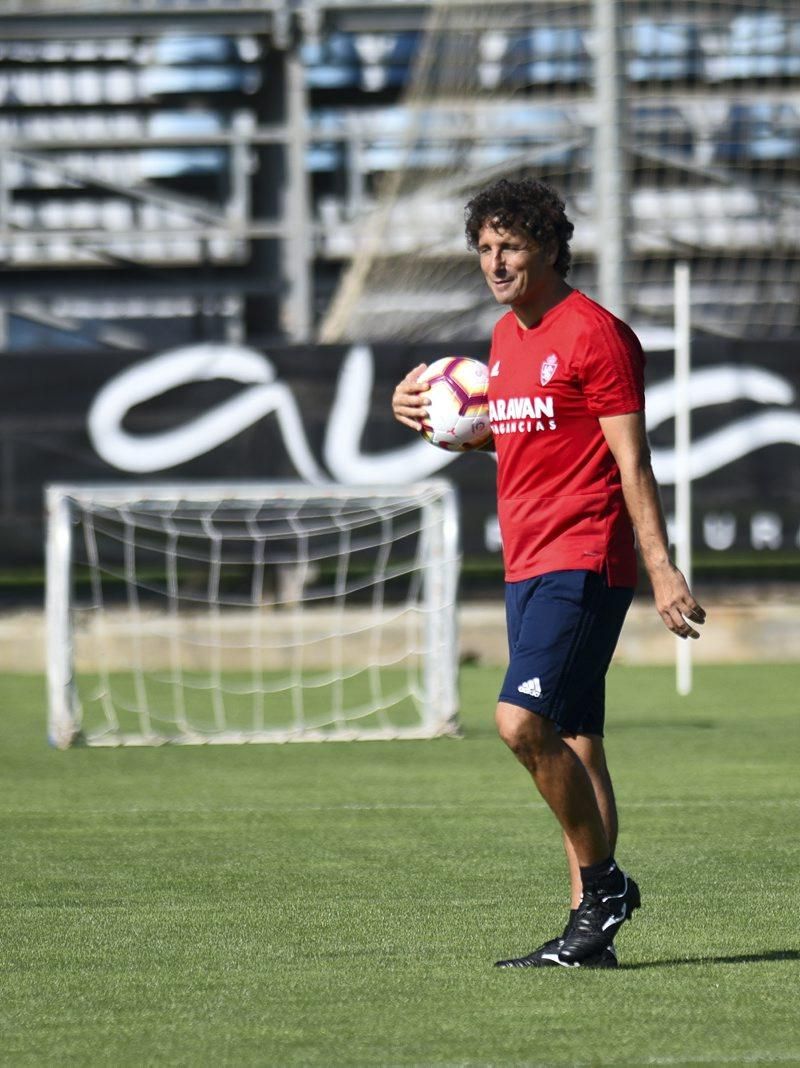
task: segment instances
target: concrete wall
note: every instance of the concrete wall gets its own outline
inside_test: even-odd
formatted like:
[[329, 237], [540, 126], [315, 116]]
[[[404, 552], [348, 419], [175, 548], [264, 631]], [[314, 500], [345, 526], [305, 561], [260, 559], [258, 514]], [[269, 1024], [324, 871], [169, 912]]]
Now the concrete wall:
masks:
[[[759, 662], [800, 662], [800, 595], [770, 597], [757, 592], [737, 598], [702, 599], [709, 615], [700, 640], [692, 643], [696, 663]], [[185, 667], [207, 668], [212, 626], [221, 627], [227, 649], [224, 668], [245, 670], [252, 665], [252, 646], [262, 632], [271, 648], [260, 660], [265, 669], [286, 665], [286, 645], [297, 638], [297, 618], [293, 613], [265, 614], [257, 626], [239, 612], [213, 625], [198, 615], [182, 621], [179, 637], [182, 649], [191, 658]], [[642, 596], [633, 604], [617, 651], [618, 662], [634, 664], [672, 664], [677, 640], [666, 630], [649, 599]], [[18, 611], [0, 615], [0, 671], [42, 672], [45, 665], [45, 619], [40, 611]], [[507, 658], [503, 613], [500, 604], [463, 604], [459, 612], [461, 655], [488, 664], [503, 664]], [[102, 636], [98, 626], [84, 623], [76, 636], [76, 663], [81, 670], [93, 671], [101, 644], [110, 670], [129, 669], [132, 657], [131, 618], [121, 611], [106, 619]], [[346, 628], [349, 633], [339, 652], [347, 663], [362, 662], [376, 636], [370, 613], [359, 610], [347, 614]], [[165, 667], [170, 661], [170, 623], [164, 616], [150, 616], [152, 632], [141, 644], [143, 662], [147, 668]], [[323, 638], [335, 632], [337, 620], [329, 612], [305, 613], [302, 633], [315, 642], [319, 662], [330, 664], [337, 638]], [[408, 638], [408, 621], [401, 619], [386, 628], [381, 637], [382, 655], [404, 648]]]

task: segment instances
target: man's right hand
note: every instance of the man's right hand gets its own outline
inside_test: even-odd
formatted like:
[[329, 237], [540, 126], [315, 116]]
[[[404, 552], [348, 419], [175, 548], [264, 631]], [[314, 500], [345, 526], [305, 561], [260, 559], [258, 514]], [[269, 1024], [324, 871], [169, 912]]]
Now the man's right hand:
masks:
[[392, 410], [395, 417], [402, 424], [416, 431], [422, 430], [421, 418], [426, 412], [428, 405], [425, 394], [430, 388], [428, 383], [419, 383], [418, 379], [427, 366], [426, 364], [419, 364], [409, 372], [401, 382], [396, 387], [392, 397]]

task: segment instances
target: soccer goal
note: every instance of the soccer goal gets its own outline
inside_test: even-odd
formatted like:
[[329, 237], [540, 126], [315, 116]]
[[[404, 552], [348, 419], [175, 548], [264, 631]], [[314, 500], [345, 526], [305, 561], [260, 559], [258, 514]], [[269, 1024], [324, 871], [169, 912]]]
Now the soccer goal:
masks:
[[312, 486], [304, 483], [48, 485], [47, 612], [50, 741], [62, 749], [76, 743], [107, 746], [176, 743], [225, 743], [417, 738], [457, 733], [457, 645], [455, 609], [459, 565], [458, 516], [453, 488], [441, 480], [398, 487]]

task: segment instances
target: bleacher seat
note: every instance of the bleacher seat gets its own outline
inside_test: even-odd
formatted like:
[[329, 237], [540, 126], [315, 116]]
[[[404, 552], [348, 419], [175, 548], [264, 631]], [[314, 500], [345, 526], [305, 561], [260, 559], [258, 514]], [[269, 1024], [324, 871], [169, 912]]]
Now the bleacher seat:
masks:
[[709, 81], [792, 78], [800, 77], [800, 19], [790, 20], [777, 13], [762, 11], [739, 15], [732, 20], [717, 52], [706, 59], [707, 77]]
[[758, 102], [731, 105], [724, 124], [718, 133], [715, 149], [715, 159], [720, 162], [743, 163], [795, 160], [800, 168], [800, 113], [789, 103]]
[[626, 75], [632, 82], [645, 82], [694, 81], [702, 78], [704, 67], [699, 28], [691, 22], [640, 20], [630, 26], [626, 37], [629, 56], [626, 65]]

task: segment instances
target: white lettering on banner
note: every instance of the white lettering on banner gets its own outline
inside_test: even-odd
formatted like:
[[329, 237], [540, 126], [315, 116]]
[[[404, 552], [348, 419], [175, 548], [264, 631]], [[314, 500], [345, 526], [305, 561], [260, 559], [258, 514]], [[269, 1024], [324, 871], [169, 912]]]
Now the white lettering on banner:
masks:
[[737, 525], [735, 516], [731, 513], [711, 513], [703, 517], [703, 536], [705, 544], [710, 548], [719, 551], [723, 551], [731, 548], [735, 542]]
[[[275, 369], [264, 355], [240, 346], [205, 343], [170, 351], [128, 368], [104, 385], [95, 397], [87, 417], [88, 434], [98, 455], [111, 465], [130, 472], [142, 473], [168, 469], [211, 451], [272, 412], [276, 414], [287, 451], [299, 475], [312, 484], [326, 479], [311, 453], [294, 397], [286, 385], [275, 381]], [[214, 379], [226, 379], [249, 384], [249, 388], [178, 428], [153, 434], [132, 434], [123, 429], [124, 418], [133, 407], [185, 384]]]
[[[297, 402], [288, 386], [276, 379], [276, 371], [267, 356], [241, 345], [206, 343], [173, 350], [144, 360], [109, 380], [96, 394], [88, 414], [88, 433], [98, 455], [114, 468], [135, 473], [166, 470], [211, 451], [270, 414], [275, 414], [287, 454], [300, 477], [311, 483], [329, 479], [310, 450]], [[773, 408], [738, 419], [692, 442], [691, 477], [699, 478], [767, 445], [783, 443], [800, 445], [800, 411], [785, 409], [796, 400], [791, 383], [770, 371], [748, 366], [726, 365], [692, 372], [690, 383], [693, 409], [724, 404], [744, 398]], [[459, 454], [437, 449], [417, 438], [409, 444], [371, 455], [361, 452], [361, 442], [370, 411], [374, 371], [373, 351], [366, 345], [353, 345], [343, 360], [324, 438], [323, 459], [332, 479], [351, 484], [382, 483], [400, 484], [429, 476], [457, 459]], [[122, 427], [129, 410], [186, 383], [225, 378], [245, 385], [241, 392], [178, 428], [151, 434], [132, 434]], [[510, 427], [523, 426], [526, 432], [556, 429], [553, 396], [498, 400], [492, 413], [495, 433], [508, 433]], [[650, 430], [675, 416], [675, 392], [673, 380], [657, 384], [648, 391], [647, 425]], [[666, 485], [675, 482], [675, 458], [673, 449], [653, 449], [653, 463], [658, 480]]]
[[[737, 519], [732, 513], [706, 513], [701, 520], [703, 543], [707, 548], [717, 551], [725, 551], [734, 547], [737, 533]], [[750, 546], [758, 550], [780, 550], [784, 544], [782, 519], [777, 513], [757, 512], [749, 518]], [[497, 514], [486, 517], [484, 524], [484, 545], [487, 550], [493, 552], [499, 551], [502, 545]], [[674, 514], [665, 516], [669, 543], [674, 545], [676, 528]], [[795, 545], [800, 549], [800, 527], [795, 538]]]
[[345, 484], [359, 485], [378, 483], [400, 484], [429, 476], [455, 460], [459, 454], [436, 448], [420, 438], [410, 444], [371, 456], [365, 455], [360, 451], [361, 440], [369, 415], [374, 374], [372, 350], [367, 345], [355, 345], [348, 351], [339, 374], [335, 396], [327, 424], [323, 448], [324, 461], [334, 478]]
[[[697, 479], [767, 445], [782, 443], [800, 445], [800, 412], [771, 410], [741, 418], [718, 430], [692, 441], [689, 459], [691, 479]], [[771, 372], [751, 366], [722, 365], [718, 367], [692, 371], [689, 386], [692, 409], [725, 404], [738, 400], [747, 399], [763, 405], [790, 405], [795, 399], [795, 392], [790, 382]], [[649, 430], [676, 416], [676, 400], [674, 380], [670, 379], [647, 389], [646, 422]], [[675, 449], [653, 449], [651, 453], [656, 479], [663, 484], [673, 484], [675, 480]]]
[[502, 548], [502, 541], [498, 517], [494, 514], [486, 518], [484, 525], [484, 543], [487, 550], [491, 552], [499, 552]]
[[[295, 398], [288, 386], [277, 381], [274, 367], [266, 356], [243, 346], [206, 343], [173, 350], [130, 367], [106, 383], [95, 396], [87, 417], [88, 433], [97, 454], [114, 468], [135, 473], [166, 470], [211, 451], [271, 413], [276, 415], [284, 444], [299, 476], [312, 484], [329, 480], [312, 455]], [[430, 475], [456, 459], [459, 454], [436, 449], [423, 440], [371, 457], [360, 454], [360, 442], [368, 416], [374, 374], [371, 349], [354, 345], [343, 362], [325, 437], [324, 456], [332, 476], [341, 483], [362, 484], [373, 482], [401, 483]], [[242, 392], [178, 428], [153, 434], [133, 434], [123, 429], [124, 418], [132, 408], [189, 382], [224, 379], [250, 384]]]
[[769, 512], [758, 512], [752, 516], [750, 524], [751, 544], [754, 549], [770, 549], [774, 550], [780, 548], [782, 544], [782, 522], [779, 515]]

